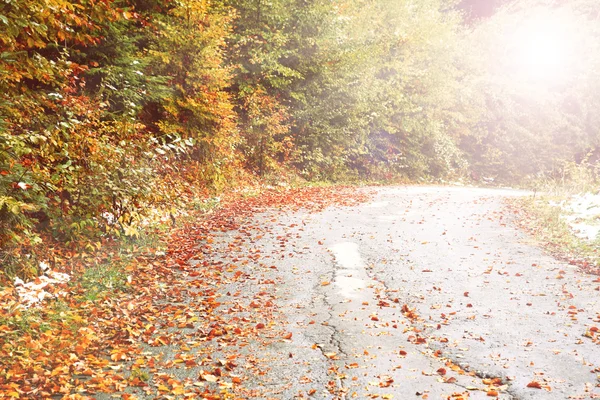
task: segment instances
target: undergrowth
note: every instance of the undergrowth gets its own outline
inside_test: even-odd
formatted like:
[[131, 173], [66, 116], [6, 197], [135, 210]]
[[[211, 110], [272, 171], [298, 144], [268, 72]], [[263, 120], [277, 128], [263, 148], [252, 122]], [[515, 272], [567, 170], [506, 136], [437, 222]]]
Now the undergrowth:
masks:
[[600, 237], [590, 240], [577, 236], [567, 221], [567, 217], [571, 214], [562, 204], [568, 204], [575, 196], [589, 193], [596, 194], [600, 189], [600, 165], [585, 161], [579, 164], [573, 163], [567, 163], [555, 173], [537, 178], [532, 184], [534, 195], [513, 200], [513, 205], [522, 212], [518, 222], [522, 228], [529, 232], [545, 247], [556, 256], [582, 268], [586, 272], [600, 274]]
[[588, 193], [597, 193], [600, 189], [600, 162], [593, 163], [585, 159], [579, 163], [571, 162], [566, 162], [560, 167], [549, 173], [541, 174], [530, 178], [526, 185], [527, 186], [543, 196], [558, 199], [565, 199], [575, 194]]

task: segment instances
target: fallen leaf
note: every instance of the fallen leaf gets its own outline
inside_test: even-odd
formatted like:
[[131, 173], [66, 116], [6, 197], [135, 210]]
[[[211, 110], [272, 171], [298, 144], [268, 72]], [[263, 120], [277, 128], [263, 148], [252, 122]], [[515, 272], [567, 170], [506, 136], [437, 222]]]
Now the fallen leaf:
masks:
[[542, 387], [540, 383], [536, 381], [531, 381], [527, 386], [528, 388], [532, 388], [541, 389]]
[[214, 375], [206, 373], [207, 374], [202, 374], [200, 375], [201, 379], [202, 379], [209, 382], [216, 382], [218, 381], [218, 377]]

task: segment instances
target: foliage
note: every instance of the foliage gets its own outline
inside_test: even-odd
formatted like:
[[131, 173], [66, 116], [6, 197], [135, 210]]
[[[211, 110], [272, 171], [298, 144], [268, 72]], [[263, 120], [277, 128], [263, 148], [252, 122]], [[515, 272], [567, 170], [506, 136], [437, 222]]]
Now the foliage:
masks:
[[342, 179], [348, 175], [365, 178], [389, 178], [400, 174], [414, 178], [429, 176], [441, 177], [462, 168], [462, 155], [449, 136], [458, 77], [456, 45], [460, 19], [458, 14], [437, 1], [427, 1], [415, 6], [408, 2], [355, 2], [338, 8], [329, 23], [318, 24], [329, 29], [321, 41], [322, 50], [319, 54], [325, 67], [306, 84], [301, 101], [294, 108], [298, 117], [295, 131], [301, 151], [300, 166], [308, 177]]
[[[181, 2], [170, 10], [167, 19], [157, 23], [160, 29], [157, 35], [155, 47], [150, 50], [157, 60], [156, 69], [169, 78], [174, 94], [161, 104], [162, 114], [161, 119], [157, 122], [159, 143], [173, 150], [187, 154], [188, 159], [200, 163], [201, 180], [214, 183], [224, 180], [229, 170], [236, 168], [236, 157], [235, 148], [238, 142], [238, 134], [229, 94], [225, 91], [229, 78], [229, 68], [223, 65], [223, 49], [229, 29], [230, 17], [227, 10], [212, 6], [210, 1], [190, 0]], [[192, 149], [185, 149], [186, 144]]]
[[[92, 45], [101, 41], [99, 36], [106, 25], [117, 18], [117, 13], [108, 3], [55, 1], [34, 1], [30, 2], [4, 2], [0, 7], [1, 34], [3, 46], [0, 61], [0, 195], [2, 202], [0, 209], [0, 248], [6, 249], [15, 244], [34, 245], [41, 240], [34, 230], [36, 222], [43, 223], [48, 213], [62, 213], [65, 206], [61, 179], [71, 171], [81, 167], [65, 156], [70, 152], [67, 143], [78, 138], [71, 138], [74, 126], [82, 123], [82, 134], [88, 126], [77, 118], [81, 116], [80, 110], [69, 110], [65, 107], [85, 100], [77, 96], [76, 89], [80, 84], [82, 73], [87, 67], [71, 61], [71, 54], [78, 52], [81, 47]], [[11, 255], [3, 252], [3, 262]]]
[[[464, 16], [455, 1], [345, 0], [333, 3], [325, 0], [177, 0], [126, 0], [72, 2], [60, 0], [30, 0], [0, 4], [0, 30], [3, 47], [0, 60], [0, 260], [30, 266], [11, 270], [36, 271], [30, 249], [56, 241], [90, 248], [119, 236], [136, 236], [151, 220], [174, 218], [179, 203], [253, 179], [277, 179], [297, 175], [309, 180], [341, 181], [456, 178], [464, 175], [494, 177], [506, 181], [521, 181], [556, 171], [565, 163], [595, 162], [598, 158], [600, 117], [593, 111], [600, 106], [600, 29], [593, 19], [594, 0], [563, 2], [525, 0], [500, 8], [492, 17], [479, 21]], [[515, 71], [512, 45], [503, 38], [544, 6], [573, 21], [586, 52], [573, 78], [543, 86]]]
[[1, 115], [0, 147], [0, 246], [4, 263], [26, 263], [20, 248], [30, 248], [42, 240], [40, 234], [50, 232], [57, 240], [89, 246], [107, 235], [137, 235], [138, 225], [158, 208], [171, 208], [173, 200], [192, 185], [220, 185], [236, 165], [237, 127], [225, 88], [228, 84], [228, 69], [222, 61], [222, 51], [230, 17], [227, 10], [201, 1], [180, 2], [178, 6], [129, 2], [51, 2], [7, 2], [0, 11], [5, 49], [0, 60]]
[[249, 169], [256, 172], [261, 176], [268, 172], [277, 171], [280, 165], [288, 165], [293, 151], [293, 139], [288, 135], [289, 127], [287, 123], [289, 116], [285, 107], [259, 87], [250, 93], [244, 94], [242, 101], [243, 112], [240, 121], [245, 130], [244, 135], [244, 142], [241, 148], [246, 156], [246, 164]]

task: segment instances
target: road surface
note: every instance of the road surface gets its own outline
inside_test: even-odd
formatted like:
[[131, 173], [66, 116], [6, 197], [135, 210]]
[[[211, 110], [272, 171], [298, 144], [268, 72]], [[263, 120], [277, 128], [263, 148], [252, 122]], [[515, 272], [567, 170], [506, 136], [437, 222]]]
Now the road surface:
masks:
[[[583, 275], [574, 268], [552, 258], [512, 225], [512, 216], [504, 207], [503, 198], [523, 194], [504, 190], [414, 186], [410, 187], [379, 188], [371, 202], [348, 208], [331, 208], [316, 214], [281, 215], [275, 212], [262, 216], [262, 224], [276, 218], [272, 228], [258, 240], [247, 243], [240, 251], [258, 252], [271, 258], [268, 269], [250, 265], [263, 280], [277, 280], [274, 302], [278, 305], [277, 319], [292, 338], [267, 345], [255, 341], [244, 348], [244, 354], [254, 354], [267, 368], [247, 384], [266, 390], [261, 396], [286, 399], [312, 394], [318, 398], [422, 398], [437, 399], [469, 394], [471, 399], [488, 398], [497, 392], [500, 399], [555, 399], [600, 398], [600, 347], [584, 334], [599, 325], [600, 306], [597, 277]], [[240, 290], [249, 298], [257, 298], [252, 283], [244, 283]], [[224, 243], [236, 233], [229, 233], [222, 236]]]
[[577, 399], [600, 398], [600, 350], [595, 329], [600, 326], [599, 283], [596, 276], [586, 275], [545, 253], [534, 240], [513, 226], [514, 215], [505, 207], [505, 197], [526, 195], [517, 191], [448, 187], [409, 186], [376, 188], [370, 201], [352, 207], [332, 207], [318, 212], [269, 210], [245, 221], [239, 229], [217, 234], [209, 245], [198, 246], [198, 256], [188, 262], [207, 276], [207, 268], [223, 279], [223, 285], [199, 292], [185, 302], [209, 295], [216, 308], [211, 314], [232, 325], [245, 322], [254, 335], [244, 335], [244, 328], [236, 328], [240, 338], [234, 340], [230, 328], [213, 323], [211, 332], [190, 329], [186, 336], [185, 352], [196, 346], [204, 352], [202, 364], [184, 367], [180, 349], [164, 347], [150, 349], [174, 366], [171, 373], [189, 387], [213, 384], [227, 365], [241, 379], [215, 388], [231, 398], [293, 399], [298, 398], [341, 399]]

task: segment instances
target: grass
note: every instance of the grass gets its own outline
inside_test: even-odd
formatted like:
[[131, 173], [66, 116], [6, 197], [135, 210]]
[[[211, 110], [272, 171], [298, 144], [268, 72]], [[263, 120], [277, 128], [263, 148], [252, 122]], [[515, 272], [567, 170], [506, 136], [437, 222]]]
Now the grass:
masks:
[[221, 203], [220, 197], [202, 198], [196, 197], [191, 201], [191, 206], [193, 210], [198, 211], [202, 213], [206, 213], [215, 209], [219, 207]]
[[527, 187], [546, 196], [555, 197], [560, 199], [564, 199], [576, 194], [593, 192], [598, 191], [600, 184], [600, 163], [589, 163], [586, 159], [580, 163], [570, 162], [566, 162], [562, 167], [551, 174], [542, 175], [538, 176], [526, 183]]
[[552, 205], [569, 199], [572, 195], [571, 187], [555, 188], [551, 192], [513, 200], [515, 207], [523, 211], [519, 222], [520, 226], [530, 233], [546, 248], [554, 255], [561, 259], [577, 265], [587, 272], [596, 274], [600, 274], [600, 239], [592, 240], [587, 240], [576, 236], [564, 217], [570, 214], [558, 205]]
[[131, 371], [130, 379], [139, 379], [139, 380], [144, 382], [148, 382], [150, 378], [150, 375], [148, 371], [142, 370], [138, 368], [134, 367]]
[[548, 196], [539, 196], [537, 197], [532, 197], [517, 199], [523, 209], [527, 212], [528, 218], [527, 222], [533, 223], [530, 225], [539, 240], [560, 245], [566, 248], [576, 248], [580, 240], [572, 233], [569, 226], [563, 218], [565, 212], [558, 206], [554, 206], [550, 205]]
[[111, 293], [115, 291], [121, 291], [125, 290], [127, 282], [127, 277], [124, 271], [124, 268], [121, 263], [114, 263], [108, 262], [87, 268], [75, 284], [80, 284], [84, 291], [83, 298], [84, 300], [93, 302], [103, 298]]
[[[39, 325], [39, 312], [34, 310], [32, 311], [27, 310], [15, 313], [9, 316], [0, 317], [0, 324], [9, 328], [5, 331], [12, 337], [20, 336], [24, 334], [31, 334]], [[40, 329], [42, 332], [48, 329]]]
[[62, 300], [58, 299], [50, 301], [45, 308], [39, 308], [25, 309], [5, 314], [0, 317], [0, 326], [4, 326], [7, 328], [2, 333], [2, 339], [8, 343], [10, 339], [17, 339], [26, 335], [36, 338], [41, 334], [50, 330], [57, 326], [66, 327], [74, 332], [82, 325], [82, 319], [78, 315], [74, 313], [72, 308]]

